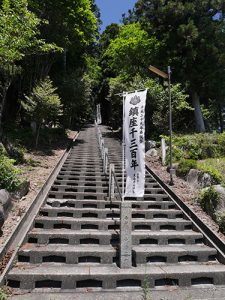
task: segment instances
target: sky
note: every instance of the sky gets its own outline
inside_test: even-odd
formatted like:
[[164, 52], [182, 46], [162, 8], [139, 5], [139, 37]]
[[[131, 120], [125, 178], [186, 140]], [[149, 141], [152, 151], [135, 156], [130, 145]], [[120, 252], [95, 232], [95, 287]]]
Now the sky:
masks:
[[101, 19], [103, 23], [101, 27], [101, 31], [103, 31], [107, 25], [111, 24], [112, 23], [119, 23], [122, 18], [122, 13], [127, 13], [128, 9], [132, 9], [137, 1], [138, 0], [96, 0], [96, 3], [100, 9], [101, 13]]

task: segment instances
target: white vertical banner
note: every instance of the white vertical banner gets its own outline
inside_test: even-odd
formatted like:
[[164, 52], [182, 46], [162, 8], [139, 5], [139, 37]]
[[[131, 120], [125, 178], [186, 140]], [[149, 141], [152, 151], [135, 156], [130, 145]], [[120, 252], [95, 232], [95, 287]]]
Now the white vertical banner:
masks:
[[102, 123], [101, 112], [101, 107], [99, 103], [96, 107], [97, 113], [97, 124], [101, 124]]
[[143, 91], [126, 94], [125, 102], [124, 125], [125, 150], [126, 164], [126, 176], [127, 174], [126, 184], [125, 197], [144, 197], [145, 177], [145, 106], [146, 102], [147, 90]]

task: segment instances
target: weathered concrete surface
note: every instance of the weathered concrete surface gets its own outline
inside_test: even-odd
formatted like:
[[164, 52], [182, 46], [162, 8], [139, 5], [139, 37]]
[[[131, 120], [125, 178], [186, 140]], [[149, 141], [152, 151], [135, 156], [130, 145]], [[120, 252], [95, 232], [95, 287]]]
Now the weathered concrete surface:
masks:
[[121, 213], [121, 218], [120, 223], [121, 221], [120, 228], [120, 266], [122, 269], [131, 268], [132, 264], [132, 233], [131, 235], [132, 229], [132, 219], [131, 221], [132, 209], [131, 202], [129, 201], [123, 201], [121, 204], [121, 210], [120, 215]]
[[[88, 290], [85, 292], [77, 292], [61, 293], [47, 292], [29, 293], [21, 295], [13, 296], [8, 299], [15, 300], [65, 300], [105, 300], [145, 300], [143, 291], [140, 289], [139, 291], [134, 289], [133, 291], [128, 290], [123, 292], [119, 291], [109, 291], [100, 292], [95, 292]], [[148, 293], [149, 299], [160, 300], [221, 300], [225, 300], [225, 286], [221, 286], [216, 288], [215, 287], [193, 288], [189, 289], [183, 288], [173, 288], [173, 287], [165, 289], [157, 290], [156, 289], [152, 290]]]

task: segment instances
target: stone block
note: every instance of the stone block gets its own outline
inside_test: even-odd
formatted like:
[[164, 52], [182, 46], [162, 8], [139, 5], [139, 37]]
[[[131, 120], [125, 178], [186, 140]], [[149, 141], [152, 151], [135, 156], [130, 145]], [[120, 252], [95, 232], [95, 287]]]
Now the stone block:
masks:
[[157, 157], [158, 155], [158, 151], [154, 148], [151, 149], [146, 152], [146, 156], [150, 156]]
[[131, 268], [132, 264], [132, 238], [131, 234], [132, 230], [132, 218], [131, 220], [132, 213], [132, 209], [131, 202], [127, 201], [123, 201], [121, 204], [121, 211], [120, 236], [120, 266], [122, 269]]
[[1, 204], [5, 212], [10, 206], [11, 202], [12, 199], [8, 191], [4, 189], [1, 189], [0, 192], [0, 206]]

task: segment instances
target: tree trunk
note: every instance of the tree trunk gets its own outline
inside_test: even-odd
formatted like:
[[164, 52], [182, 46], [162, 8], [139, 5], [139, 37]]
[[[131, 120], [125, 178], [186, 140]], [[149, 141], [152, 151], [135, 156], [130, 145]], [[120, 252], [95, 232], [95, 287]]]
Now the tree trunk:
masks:
[[2, 127], [2, 123], [3, 113], [6, 101], [7, 93], [9, 87], [11, 83], [11, 80], [8, 81], [4, 84], [2, 84], [1, 102], [0, 105], [0, 133], [1, 137], [3, 133]]
[[195, 117], [196, 129], [197, 132], [205, 132], [205, 126], [203, 117], [200, 105], [200, 102], [198, 94], [196, 92], [192, 92], [192, 105], [193, 103]]
[[221, 104], [219, 104], [218, 107], [219, 119], [220, 129], [220, 133], [223, 133], [224, 129], [224, 121], [223, 112], [223, 108]]
[[41, 124], [38, 124], [38, 126], [37, 130], [36, 135], [35, 147], [37, 150], [38, 145], [39, 137], [40, 132]]

